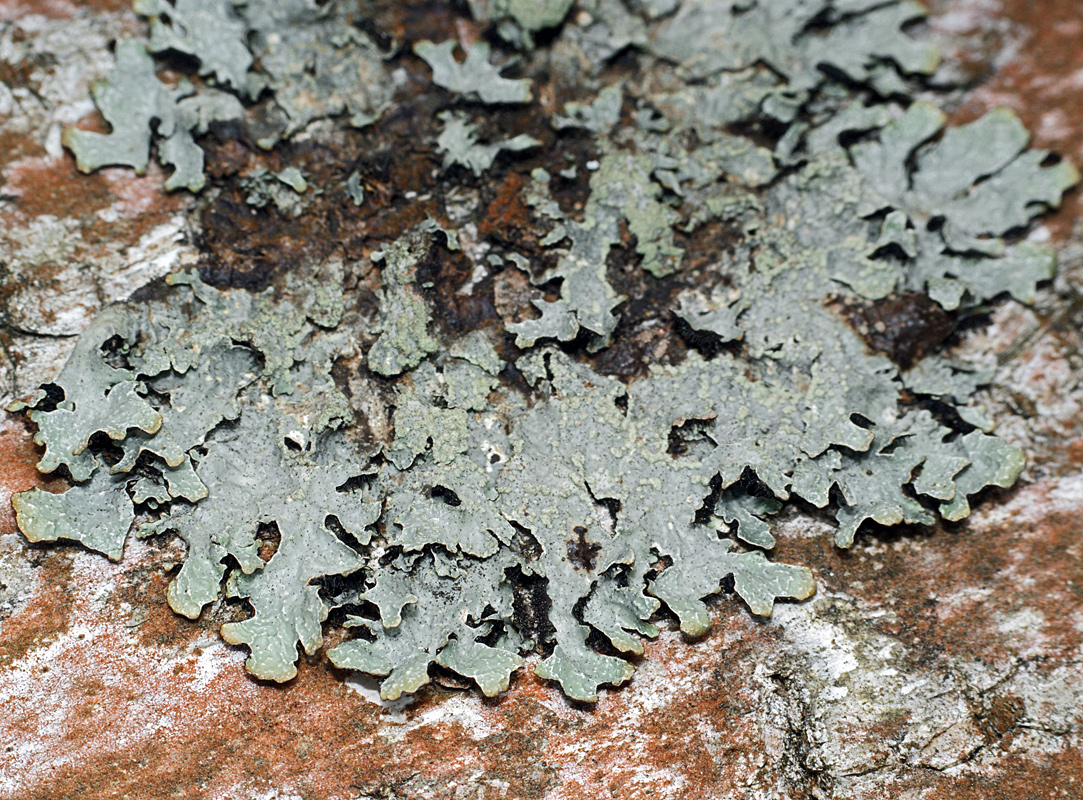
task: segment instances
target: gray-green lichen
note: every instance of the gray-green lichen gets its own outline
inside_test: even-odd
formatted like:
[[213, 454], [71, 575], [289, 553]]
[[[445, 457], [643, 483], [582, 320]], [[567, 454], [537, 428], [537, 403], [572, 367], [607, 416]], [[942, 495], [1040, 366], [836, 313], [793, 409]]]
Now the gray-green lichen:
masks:
[[428, 254], [431, 243], [427, 228], [418, 228], [397, 241], [381, 254], [386, 266], [382, 273], [383, 285], [380, 317], [375, 327], [378, 337], [367, 355], [369, 369], [381, 375], [394, 376], [418, 365], [426, 355], [436, 351], [439, 344], [429, 331], [430, 311], [417, 283], [416, 272], [419, 264]]
[[293, 135], [318, 119], [342, 115], [353, 127], [363, 127], [375, 121], [392, 102], [393, 83], [383, 64], [385, 55], [370, 38], [350, 22], [358, 6], [349, 2], [317, 3], [312, 0], [247, 0], [241, 7], [249, 26], [248, 38], [261, 69], [251, 81], [258, 87], [272, 91], [274, 105], [262, 119], [259, 146], [271, 148], [281, 137]]
[[499, 33], [509, 41], [528, 46], [533, 45], [533, 34], [558, 26], [568, 14], [575, 0], [468, 0], [471, 11], [476, 18], [486, 21], [495, 21]]
[[156, 53], [174, 51], [194, 57], [200, 61], [199, 75], [212, 76], [221, 84], [243, 89], [248, 83], [253, 57], [247, 46], [247, 26], [231, 4], [216, 0], [134, 0], [132, 9], [148, 19], [150, 27], [149, 51]]
[[741, 72], [762, 63], [783, 78], [763, 93], [764, 111], [773, 116], [788, 115], [781, 109], [793, 106], [795, 99], [824, 83], [832, 72], [858, 83], [866, 83], [885, 96], [903, 85], [897, 74], [930, 74], [939, 62], [935, 49], [902, 33], [903, 25], [926, 15], [923, 6], [909, 0], [838, 2], [831, 0], [697, 0], [681, 3], [677, 11], [653, 31], [650, 47], [655, 53], [678, 66], [686, 76], [707, 80], [707, 96], [731, 90], [744, 94], [752, 87], [740, 86], [752, 77]]
[[[1026, 303], [1055, 267], [1051, 249], [1017, 236], [1079, 178], [1073, 167], [1032, 149], [1018, 119], [1004, 110], [953, 128], [932, 104], [910, 101], [911, 86], [936, 68], [935, 53], [902, 29], [923, 13], [915, 4], [889, 0], [585, 1], [571, 20], [569, 2], [519, 3], [471, 2], [471, 11], [524, 51], [524, 79], [503, 79], [484, 41], [456, 60], [454, 42], [412, 44], [460, 109], [441, 110], [437, 155], [477, 176], [506, 168], [499, 151], [550, 151], [529, 134], [481, 145], [475, 120], [509, 111], [478, 104], [528, 104], [540, 75], [534, 34], [554, 28], [544, 69], [582, 71], [581, 96], [545, 113], [560, 137], [589, 137], [592, 156], [577, 169], [534, 170], [521, 194], [536, 226], [536, 245], [483, 236], [469, 208], [453, 215], [464, 239], [430, 221], [388, 234], [363, 266], [339, 260], [303, 265], [265, 293], [212, 289], [193, 271], [173, 273], [155, 301], [106, 308], [83, 335], [58, 379], [26, 404], [44, 452], [38, 469], [65, 473], [73, 485], [62, 495], [33, 490], [14, 497], [20, 529], [34, 542], [69, 538], [117, 559], [139, 511], [138, 536], [177, 534], [189, 553], [167, 591], [171, 608], [193, 619], [224, 593], [246, 600], [253, 615], [221, 630], [226, 640], [249, 648], [248, 671], [279, 682], [295, 675], [299, 651], [316, 652], [331, 607], [342, 607], [357, 635], [328, 652], [333, 664], [381, 677], [381, 694], [390, 700], [427, 684], [434, 664], [473, 680], [487, 696], [501, 692], [532, 652], [535, 672], [583, 702], [632, 676], [631, 661], [671, 611], [686, 635], [701, 636], [712, 623], [706, 600], [730, 586], [754, 614], [769, 615], [777, 599], [810, 597], [816, 587], [809, 569], [768, 559], [776, 543], [775, 516], [799, 500], [835, 519], [834, 543], [849, 548], [865, 523], [929, 525], [962, 519], [983, 488], [1012, 486], [1023, 466], [1023, 452], [992, 434], [995, 426], [974, 396], [993, 376], [938, 354], [901, 364], [870, 348], [839, 310], [908, 293], [938, 302], [946, 315], [976, 309], [1006, 293]], [[269, 138], [288, 137], [321, 115], [346, 113], [360, 125], [388, 98], [378, 54], [355, 28], [343, 30], [331, 5], [146, 1], [153, 51], [175, 50], [197, 58], [202, 76], [234, 91], [272, 91]], [[121, 43], [114, 86], [95, 95], [114, 133], [68, 135], [81, 161], [146, 165], [151, 119], [160, 137], [200, 127], [161, 122], [187, 88], [165, 90], [142, 46]], [[445, 321], [431, 275], [451, 256], [474, 262], [476, 282], [508, 262], [528, 270], [536, 317], [480, 327]], [[656, 287], [668, 299], [639, 330], [671, 326], [693, 348], [625, 383], [590, 365], [642, 311], [615, 286]], [[295, 167], [241, 178], [250, 202], [302, 215], [314, 193]], [[359, 171], [343, 172], [348, 201], [367, 204]], [[135, 111], [114, 93], [127, 80], [150, 105]], [[750, 121], [778, 133], [774, 143], [735, 133]], [[586, 173], [581, 203], [560, 193]], [[337, 70], [348, 52], [357, 57], [348, 79]]]
[[564, 105], [563, 114], [554, 116], [553, 125], [559, 130], [574, 128], [583, 128], [597, 134], [608, 134], [620, 120], [622, 101], [622, 91], [617, 87], [607, 87], [601, 90], [593, 102], [586, 104], [571, 102]]
[[643, 268], [657, 277], [669, 275], [679, 270], [683, 252], [674, 242], [673, 226], [679, 221], [679, 214], [662, 199], [662, 186], [651, 179], [652, 160], [647, 156], [637, 156], [621, 151], [612, 151], [602, 158], [590, 180], [591, 193], [580, 222], [567, 218], [549, 196], [548, 175], [541, 172], [534, 173], [530, 201], [544, 216], [558, 224], [542, 241], [546, 244], [557, 244], [565, 240], [570, 241], [556, 268], [542, 275], [539, 282], [561, 279], [560, 299], [553, 301], [534, 301], [542, 317], [508, 327], [517, 335], [516, 343], [521, 347], [533, 345], [540, 338], [555, 338], [562, 341], [574, 339], [582, 328], [596, 336], [594, 347], [604, 346], [619, 320], [612, 312], [623, 299], [611, 287], [605, 274], [606, 262], [610, 249], [620, 242], [620, 225], [623, 220], [635, 237]]
[[309, 186], [302, 173], [296, 167], [289, 167], [274, 173], [262, 167], [254, 170], [243, 179], [242, 184], [247, 193], [245, 200], [247, 204], [259, 208], [273, 205], [285, 216], [296, 218], [303, 213], [311, 198]]
[[463, 115], [452, 112], [443, 112], [440, 116], [443, 128], [437, 140], [437, 150], [442, 156], [445, 170], [454, 165], [460, 165], [469, 169], [478, 177], [491, 167], [496, 158], [502, 151], [517, 152], [537, 147], [542, 143], [532, 136], [521, 134], [506, 140], [484, 144], [479, 142], [476, 126], [467, 120]]
[[501, 103], [517, 104], [530, 102], [533, 98], [529, 79], [516, 80], [500, 77], [501, 70], [489, 63], [490, 49], [488, 43], [480, 42], [466, 49], [466, 59], [461, 63], [455, 59], [454, 52], [456, 44], [452, 39], [436, 44], [426, 40], [414, 44], [414, 52], [432, 68], [434, 83], [458, 94], [475, 97], [484, 103], [492, 104]]
[[243, 107], [234, 97], [218, 92], [193, 97], [194, 88], [185, 80], [174, 89], [161, 84], [155, 74], [153, 61], [143, 45], [131, 40], [122, 40], [116, 47], [116, 65], [109, 79], [93, 86], [94, 101], [113, 130], [107, 135], [70, 128], [63, 133], [63, 143], [75, 154], [79, 170], [89, 172], [106, 165], [130, 166], [141, 174], [149, 163], [152, 125], [161, 138], [158, 155], [160, 161], [175, 168], [166, 185], [167, 191], [183, 187], [196, 192], [204, 186], [203, 151], [194, 143], [193, 132], [205, 132], [211, 122], [233, 120], [243, 117]]
[[[164, 186], [170, 191], [183, 188], [196, 193], [206, 185], [203, 151], [192, 134], [205, 134], [212, 123], [246, 119], [243, 101], [253, 101], [266, 90], [274, 96], [271, 105], [258, 109], [254, 127], [259, 145], [269, 147], [317, 119], [345, 114], [353, 126], [364, 126], [376, 120], [391, 100], [391, 82], [382, 65], [383, 55], [368, 37], [347, 23], [351, 4], [345, 1], [323, 5], [304, 0], [135, 0], [133, 9], [150, 20], [150, 37], [146, 44], [127, 39], [117, 43], [115, 67], [108, 78], [92, 86], [95, 103], [112, 130], [106, 135], [70, 128], [64, 131], [62, 143], [75, 154], [80, 171], [89, 172], [108, 165], [131, 166], [141, 175], [149, 161], [152, 138], [157, 138], [158, 159], [175, 170]], [[174, 88], [159, 80], [151, 53], [161, 54], [174, 51], [193, 57], [199, 64], [198, 74], [214, 81], [220, 88], [197, 89], [185, 78]]]

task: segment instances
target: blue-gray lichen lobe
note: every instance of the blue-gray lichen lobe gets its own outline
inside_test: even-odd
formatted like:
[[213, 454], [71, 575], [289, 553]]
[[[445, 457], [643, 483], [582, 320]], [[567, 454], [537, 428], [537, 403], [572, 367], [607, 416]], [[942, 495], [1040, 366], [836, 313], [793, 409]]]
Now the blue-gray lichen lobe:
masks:
[[[136, 5], [151, 21], [149, 41], [118, 44], [116, 72], [94, 92], [111, 134], [67, 133], [82, 170], [115, 163], [145, 169], [152, 151], [177, 168], [166, 188], [203, 188], [203, 153], [195, 138], [212, 123], [245, 118], [260, 146], [318, 136], [328, 119], [372, 126], [396, 94], [393, 59], [421, 58], [420, 76], [443, 97], [432, 174], [484, 176], [519, 158], [544, 159], [562, 134], [587, 137], [595, 155], [579, 173], [559, 162], [528, 170], [517, 191], [538, 235], [530, 248], [480, 232], [478, 210], [445, 204], [447, 220], [406, 224], [360, 258], [297, 264], [263, 293], [207, 285], [195, 270], [174, 273], [153, 300], [114, 306], [100, 313], [53, 384], [25, 405], [44, 450], [39, 469], [65, 472], [73, 486], [60, 496], [33, 490], [14, 497], [20, 530], [32, 541], [74, 540], [119, 560], [126, 536], [177, 535], [188, 555], [167, 591], [171, 608], [192, 619], [223, 594], [247, 600], [253, 616], [222, 627], [225, 640], [248, 647], [251, 674], [280, 682], [295, 676], [299, 650], [316, 653], [332, 608], [360, 633], [327, 653], [333, 664], [383, 677], [381, 693], [391, 699], [425, 685], [434, 664], [471, 678], [487, 696], [502, 691], [530, 653], [540, 654], [534, 671], [585, 702], [632, 676], [630, 661], [667, 612], [693, 637], [711, 625], [706, 603], [728, 581], [754, 614], [768, 615], [779, 598], [807, 598], [816, 587], [809, 569], [772, 561], [774, 515], [801, 502], [836, 520], [835, 544], [849, 548], [864, 523], [929, 525], [964, 518], [983, 487], [1011, 487], [1023, 466], [1022, 451], [999, 438], [975, 396], [991, 375], [933, 353], [902, 365], [872, 350], [838, 309], [910, 293], [962, 316], [1005, 294], [1026, 303], [1055, 267], [1052, 251], [1018, 235], [1078, 179], [1074, 168], [1028, 148], [1028, 133], [1007, 110], [952, 128], [934, 105], [909, 99], [937, 67], [935, 52], [902, 29], [922, 11], [909, 2], [585, 2], [573, 20], [567, 3], [470, 3], [495, 36], [457, 50], [454, 40], [392, 43], [393, 55], [344, 19], [347, 4], [159, 0]], [[445, 325], [432, 289], [431, 266], [455, 251], [475, 267], [465, 293], [492, 271], [522, 269], [537, 290], [533, 316], [464, 331]], [[666, 325], [697, 346], [624, 382], [601, 372], [597, 362], [630, 319], [644, 329]], [[295, 166], [279, 164], [240, 177], [247, 204], [300, 218], [324, 192]], [[538, 80], [578, 69], [578, 93], [541, 117], [554, 131], [504, 136], [493, 126], [514, 108], [540, 103]], [[682, 288], [646, 320], [616, 284], [614, 261], [652, 285]], [[152, 54], [172, 50], [194, 57], [201, 86], [161, 84]], [[682, 278], [704, 237], [721, 228], [733, 233], [698, 270], [707, 286]], [[413, 201], [366, 192], [354, 165], [340, 177], [350, 206]], [[544, 592], [543, 624], [523, 625], [522, 585]], [[260, 558], [258, 532], [271, 525], [279, 532], [276, 552]], [[558, 188], [581, 180], [584, 202], [569, 205]], [[635, 79], [608, 68], [619, 56], [636, 65]], [[365, 280], [372, 284], [367, 306], [355, 302]]]

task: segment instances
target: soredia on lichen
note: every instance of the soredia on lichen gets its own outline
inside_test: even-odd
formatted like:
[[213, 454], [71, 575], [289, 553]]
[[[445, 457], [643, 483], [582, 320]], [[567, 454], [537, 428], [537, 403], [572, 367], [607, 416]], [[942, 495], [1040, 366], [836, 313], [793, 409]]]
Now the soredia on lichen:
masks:
[[[686, 636], [702, 636], [711, 626], [710, 597], [733, 593], [755, 615], [815, 592], [812, 572], [769, 555], [781, 543], [777, 515], [823, 509], [838, 547], [850, 547], [867, 526], [962, 520], [986, 487], [1011, 487], [1025, 462], [978, 401], [993, 374], [944, 354], [878, 352], [847, 320], [852, 310], [915, 297], [951, 324], [1006, 295], [1027, 303], [1056, 265], [1050, 248], [1019, 235], [1079, 179], [1074, 167], [1033, 149], [1018, 118], [1001, 109], [960, 127], [913, 93], [936, 67], [935, 53], [904, 29], [924, 12], [911, 2], [590, 1], [569, 21], [570, 3], [470, 2], [469, 9], [520, 54], [478, 40], [458, 60], [454, 42], [401, 42], [403, 82], [419, 85], [426, 104], [396, 109], [402, 119], [434, 118], [426, 194], [383, 184], [362, 156], [325, 185], [280, 160], [234, 179], [240, 198], [297, 220], [339, 195], [344, 208], [395, 222], [329, 260], [292, 260], [263, 292], [209, 286], [195, 270], [175, 272], [140, 301], [107, 307], [82, 335], [60, 375], [24, 405], [42, 451], [38, 468], [70, 479], [65, 493], [23, 492], [13, 499], [20, 528], [31, 541], [75, 540], [116, 560], [128, 536], [178, 536], [188, 551], [166, 594], [175, 612], [194, 619], [224, 594], [244, 602], [251, 615], [222, 627], [223, 638], [248, 649], [247, 670], [262, 679], [290, 680], [300, 654], [320, 649], [328, 618], [356, 632], [327, 653], [333, 664], [379, 677], [385, 699], [419, 690], [438, 666], [474, 681], [486, 696], [502, 692], [532, 653], [535, 672], [581, 702], [633, 676], [630, 658], [672, 618]], [[393, 92], [367, 25], [343, 25], [343, 4], [145, 0], [137, 8], [151, 19], [151, 51], [186, 53], [216, 90], [164, 86], [142, 44], [119, 43], [116, 74], [94, 92], [111, 134], [67, 133], [82, 170], [108, 163], [145, 168], [153, 132], [176, 185], [199, 186], [203, 161], [191, 133], [255, 100], [257, 141], [269, 146], [325, 116], [343, 115], [351, 125], [374, 123]], [[545, 120], [536, 137], [507, 128], [512, 114]], [[548, 168], [528, 171], [515, 161], [522, 150]], [[501, 76], [516, 57], [524, 78]], [[570, 74], [582, 78], [582, 92], [567, 92]], [[549, 75], [558, 76], [560, 103], [549, 92]], [[581, 164], [568, 142], [589, 147]]]

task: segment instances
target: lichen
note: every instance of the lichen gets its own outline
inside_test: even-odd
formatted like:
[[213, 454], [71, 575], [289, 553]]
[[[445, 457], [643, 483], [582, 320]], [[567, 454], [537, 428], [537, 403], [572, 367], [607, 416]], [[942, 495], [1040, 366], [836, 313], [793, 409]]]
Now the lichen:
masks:
[[262, 208], [273, 204], [281, 214], [290, 217], [298, 217], [303, 213], [311, 199], [308, 183], [296, 167], [288, 167], [278, 172], [272, 172], [262, 167], [256, 169], [243, 179], [242, 186], [247, 192], [245, 200], [247, 204], [257, 208]]
[[221, 84], [241, 89], [246, 88], [253, 59], [246, 43], [247, 27], [230, 3], [213, 0], [133, 0], [133, 9], [139, 14], [148, 18], [150, 29], [149, 50], [154, 53], [173, 51], [195, 57], [200, 61], [199, 75], [212, 76]]
[[[130, 166], [141, 175], [148, 165], [152, 138], [158, 137], [158, 159], [176, 169], [164, 186], [169, 191], [183, 188], [196, 193], [205, 188], [204, 153], [192, 134], [206, 134], [211, 123], [244, 120], [247, 114], [241, 101], [255, 99], [266, 89], [273, 94], [272, 106], [257, 110], [258, 144], [270, 148], [281, 136], [295, 133], [317, 119], [346, 114], [351, 125], [362, 126], [375, 121], [390, 102], [391, 84], [381, 65], [382, 55], [366, 35], [346, 24], [348, 1], [322, 7], [307, 0], [175, 0], [134, 0], [134, 10], [150, 20], [150, 39], [145, 43], [125, 39], [116, 45], [116, 64], [108, 79], [93, 85], [94, 102], [113, 130], [108, 135], [66, 128], [62, 143], [75, 154], [80, 171], [89, 172], [108, 165]], [[171, 88], [156, 77], [156, 65], [150, 53], [178, 52], [196, 58], [199, 75], [215, 78], [221, 88], [197, 90], [186, 78]]]
[[507, 140], [484, 144], [479, 142], [476, 127], [463, 116], [452, 112], [444, 112], [439, 116], [444, 128], [437, 140], [437, 150], [443, 157], [443, 164], [445, 169], [457, 164], [470, 169], [477, 177], [489, 169], [502, 151], [517, 152], [537, 147], [542, 143], [535, 138], [524, 133]]
[[428, 354], [436, 351], [438, 343], [428, 330], [430, 315], [428, 307], [417, 286], [416, 270], [420, 262], [427, 256], [431, 241], [426, 229], [419, 228], [399, 239], [381, 256], [386, 265], [382, 273], [383, 281], [380, 318], [376, 323], [375, 331], [379, 336], [368, 352], [368, 365], [371, 370], [384, 376], [394, 376], [414, 367]]
[[236, 99], [222, 93], [208, 92], [201, 97], [192, 97], [194, 88], [184, 79], [175, 89], [165, 86], [155, 75], [153, 61], [143, 45], [131, 40], [122, 40], [116, 47], [116, 67], [108, 80], [94, 84], [93, 91], [95, 102], [112, 129], [107, 135], [70, 128], [63, 133], [63, 143], [75, 154], [79, 170], [88, 172], [110, 165], [130, 166], [141, 174], [149, 163], [152, 124], [161, 138], [158, 155], [160, 162], [176, 168], [165, 184], [167, 190], [183, 188], [198, 192], [205, 185], [202, 150], [194, 143], [193, 131], [205, 133], [210, 122], [234, 120], [243, 116], [243, 109]]
[[[1027, 147], [1027, 132], [1010, 112], [996, 111], [966, 126], [947, 126], [942, 112], [909, 96], [936, 67], [935, 53], [902, 30], [923, 12], [907, 2], [624, 2], [598, 0], [567, 22], [568, 3], [471, 2], [471, 10], [522, 50], [524, 79], [504, 78], [488, 42], [473, 43], [460, 63], [453, 41], [411, 43], [436, 85], [440, 189], [508, 168], [518, 150], [557, 163], [501, 186], [499, 203], [531, 217], [532, 236], [487, 236], [473, 205], [446, 193], [446, 228], [410, 207], [416, 193], [394, 199], [401, 228], [378, 234], [379, 249], [292, 267], [263, 293], [211, 287], [193, 270], [174, 272], [152, 299], [110, 307], [84, 332], [63, 372], [25, 405], [44, 448], [39, 470], [64, 472], [73, 484], [64, 494], [30, 491], [14, 497], [20, 529], [34, 542], [68, 538], [118, 559], [138, 512], [140, 536], [178, 535], [188, 552], [166, 595], [173, 610], [194, 619], [224, 592], [249, 604], [251, 617], [222, 627], [225, 640], [249, 648], [248, 671], [272, 681], [294, 677], [300, 648], [314, 654], [332, 607], [346, 608], [346, 625], [361, 633], [328, 652], [333, 664], [378, 676], [388, 700], [423, 687], [434, 664], [473, 680], [487, 696], [501, 692], [533, 652], [536, 672], [582, 702], [632, 677], [632, 660], [672, 613], [685, 635], [702, 636], [712, 624], [708, 598], [731, 591], [755, 614], [767, 616], [779, 599], [809, 597], [816, 587], [809, 569], [771, 560], [780, 512], [818, 507], [835, 520], [834, 543], [848, 548], [868, 523], [930, 525], [963, 519], [983, 488], [1012, 486], [1024, 464], [1021, 450], [994, 435], [995, 425], [974, 397], [993, 375], [934, 353], [900, 364], [872, 348], [846, 320], [845, 309], [910, 293], [951, 318], [1008, 294], [1026, 303], [1055, 266], [1052, 250], [1016, 235], [1079, 178], [1073, 167]], [[261, 122], [267, 145], [331, 114], [369, 123], [387, 103], [390, 83], [374, 44], [330, 7], [307, 2], [222, 4], [141, 2], [152, 19], [151, 50], [180, 50], [198, 60], [200, 74], [233, 92], [271, 91]], [[143, 46], [121, 43], [114, 86], [95, 95], [114, 133], [68, 135], [83, 168], [104, 162], [146, 165], [153, 119], [160, 137], [200, 127], [163, 119], [190, 88], [164, 89]], [[519, 280], [535, 299], [501, 329], [442, 312], [509, 263], [529, 272]], [[296, 167], [260, 167], [234, 179], [248, 202], [300, 217], [319, 196]], [[546, 139], [522, 134], [481, 144], [477, 130], [504, 130], [509, 114], [534, 114], [532, 84], [570, 64], [584, 68], [582, 93], [558, 107], [545, 95]], [[683, 338], [674, 357], [649, 356], [626, 381], [604, 373], [606, 350], [652, 329]], [[362, 189], [363, 165], [353, 164], [336, 178], [343, 204], [385, 205], [385, 186]], [[586, 183], [554, 155], [574, 137], [590, 143]], [[448, 262], [471, 267], [451, 302], [435, 283]], [[138, 86], [146, 108], [114, 94]], [[535, 34], [548, 28], [552, 43], [535, 47]]]
[[488, 104], [507, 103], [514, 104], [530, 102], [533, 98], [529, 80], [523, 79], [518, 80], [501, 77], [499, 69], [490, 64], [490, 46], [486, 43], [480, 42], [466, 49], [466, 59], [461, 63], [455, 59], [454, 52], [456, 44], [452, 39], [436, 44], [426, 40], [414, 44], [414, 52], [428, 63], [432, 70], [434, 83], [455, 93], [474, 97]]
[[538, 32], [558, 26], [568, 14], [575, 0], [469, 0], [471, 10], [476, 18], [487, 21], [496, 21], [499, 33], [510, 41], [530, 46], [533, 41], [533, 35]]

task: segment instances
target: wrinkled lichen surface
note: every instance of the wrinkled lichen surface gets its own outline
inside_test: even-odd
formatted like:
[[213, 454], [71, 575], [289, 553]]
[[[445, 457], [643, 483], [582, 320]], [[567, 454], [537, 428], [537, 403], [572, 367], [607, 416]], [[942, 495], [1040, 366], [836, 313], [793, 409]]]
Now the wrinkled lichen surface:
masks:
[[[921, 347], [883, 347], [853, 320], [895, 302], [956, 324], [1005, 296], [1027, 303], [1055, 268], [1052, 250], [1025, 237], [1028, 224], [1078, 179], [1073, 166], [1028, 147], [1028, 133], [1013, 113], [999, 109], [967, 125], [950, 126], [933, 101], [936, 52], [902, 28], [922, 15], [911, 2], [585, 3], [573, 23], [567, 4], [474, 3], [471, 11], [492, 25], [492, 42], [405, 42], [375, 31], [366, 9], [341, 3], [138, 3], [150, 22], [147, 42], [120, 41], [113, 74], [93, 91], [110, 133], [66, 132], [82, 171], [113, 163], [144, 170], [152, 152], [175, 169], [166, 187], [207, 191], [200, 135], [241, 124], [257, 147], [286, 147], [331, 125], [372, 126], [439, 98], [439, 207], [357, 255], [294, 262], [261, 291], [179, 269], [138, 300], [104, 309], [83, 334], [61, 374], [20, 406], [37, 428], [41, 470], [71, 479], [61, 495], [34, 489], [13, 498], [20, 528], [30, 541], [74, 540], [117, 560], [128, 536], [180, 536], [188, 552], [167, 593], [172, 609], [193, 619], [222, 596], [246, 601], [251, 615], [221, 628], [225, 640], [248, 647], [251, 674], [280, 682], [294, 677], [300, 652], [320, 649], [330, 612], [358, 634], [328, 651], [334, 665], [379, 676], [385, 700], [419, 689], [437, 664], [497, 694], [528, 657], [571, 698], [593, 702], [600, 686], [623, 683], [663, 613], [675, 613], [684, 634], [702, 636], [711, 624], [704, 598], [732, 588], [756, 615], [768, 615], [779, 598], [808, 598], [815, 587], [808, 569], [771, 560], [775, 516], [788, 507], [833, 519], [835, 544], [849, 548], [862, 526], [961, 520], [984, 487], [1011, 487], [1023, 466], [1023, 452], [1000, 439], [976, 396], [990, 375]], [[449, 326], [433, 285], [434, 264], [466, 258], [477, 276], [513, 277], [530, 302], [494, 324]], [[344, 174], [342, 187], [316, 186], [295, 166], [253, 169], [238, 179], [248, 205], [285, 218], [301, 218], [334, 192], [353, 205], [400, 202]], [[536, 159], [510, 191], [536, 236], [485, 236], [480, 208], [459, 202], [457, 183], [504, 170], [518, 157]], [[530, 85], [545, 70], [576, 77], [568, 99], [543, 113], [552, 131], [503, 135], [503, 117], [543, 102]], [[605, 369], [633, 323], [640, 332], [664, 326], [682, 342], [679, 356], [647, 358], [633, 375]], [[384, 60], [412, 50], [432, 83], [411, 95]], [[164, 84], [153, 59], [174, 52], [198, 63], [188, 82]], [[578, 137], [595, 157], [564, 167], [555, 156], [563, 137]], [[651, 287], [655, 303], [621, 293], [623, 285]]]

